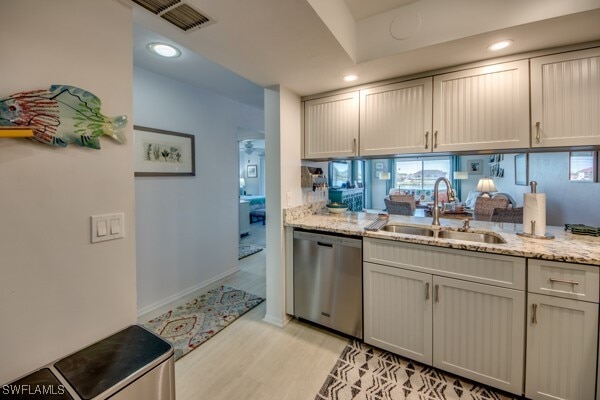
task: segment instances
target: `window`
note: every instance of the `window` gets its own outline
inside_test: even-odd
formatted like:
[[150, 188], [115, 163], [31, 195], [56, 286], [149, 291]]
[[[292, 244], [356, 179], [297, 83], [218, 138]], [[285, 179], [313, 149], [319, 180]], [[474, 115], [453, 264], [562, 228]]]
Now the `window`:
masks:
[[583, 151], [581, 152], [570, 152], [569, 157], [570, 161], [569, 166], [569, 180], [579, 182], [597, 182], [597, 175], [596, 177], [597, 166], [596, 168], [597, 160], [596, 152], [588, 151]]
[[330, 163], [331, 172], [330, 173], [331, 178], [330, 187], [340, 187], [345, 186], [348, 181], [350, 181], [351, 176], [351, 166], [350, 161], [335, 161]]
[[440, 177], [450, 178], [451, 165], [449, 156], [444, 158], [420, 160], [414, 160], [396, 159], [394, 163], [395, 167], [394, 182], [394, 187], [402, 189], [413, 189], [417, 190], [428, 189], [433, 189], [435, 181]]
[[364, 181], [364, 161], [360, 160], [349, 161], [335, 161], [329, 162], [330, 187], [337, 188], [345, 187], [349, 181], [351, 187], [363, 187]]

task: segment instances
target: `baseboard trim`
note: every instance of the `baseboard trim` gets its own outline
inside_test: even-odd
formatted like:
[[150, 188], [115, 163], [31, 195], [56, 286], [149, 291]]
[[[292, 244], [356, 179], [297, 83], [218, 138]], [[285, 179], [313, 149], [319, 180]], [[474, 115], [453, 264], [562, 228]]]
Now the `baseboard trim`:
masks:
[[235, 267], [216, 276], [206, 281], [201, 282], [180, 292], [176, 293], [142, 308], [137, 310], [137, 316], [138, 318], [143, 315], [149, 313], [162, 307], [170, 303], [178, 300], [194, 292], [209, 286], [222, 279], [239, 271], [240, 269], [239, 267]]
[[287, 315], [283, 319], [281, 318], [274, 317], [270, 315], [266, 315], [263, 319], [263, 321], [272, 325], [282, 328], [289, 323], [290, 319]]

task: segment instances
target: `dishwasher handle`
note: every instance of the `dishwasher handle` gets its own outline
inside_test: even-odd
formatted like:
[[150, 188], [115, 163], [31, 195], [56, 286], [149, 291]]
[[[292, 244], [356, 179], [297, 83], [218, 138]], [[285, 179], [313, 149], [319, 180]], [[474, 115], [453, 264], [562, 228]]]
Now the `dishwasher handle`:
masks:
[[298, 239], [311, 241], [320, 246], [332, 247], [336, 245], [355, 248], [362, 249], [362, 238], [354, 238], [342, 236], [333, 235], [321, 233], [317, 233], [302, 231], [294, 230], [293, 236], [294, 240]]

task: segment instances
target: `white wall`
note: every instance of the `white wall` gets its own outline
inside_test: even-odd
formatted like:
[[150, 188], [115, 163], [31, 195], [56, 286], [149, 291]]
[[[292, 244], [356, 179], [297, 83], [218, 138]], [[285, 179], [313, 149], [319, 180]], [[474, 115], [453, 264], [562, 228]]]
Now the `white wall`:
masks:
[[[121, 145], [103, 136], [100, 150], [84, 149], [74, 145], [61, 149], [21, 139], [0, 139], [0, 384], [4, 383], [106, 336], [136, 321], [134, 196], [131, 141]], [[103, 114], [110, 116], [124, 114], [132, 118], [132, 34], [131, 9], [118, 1], [72, 0], [49, 1], [22, 0], [0, 2], [0, 35], [6, 43], [0, 65], [0, 98], [21, 91], [47, 88], [52, 84], [69, 84], [89, 90], [101, 99]], [[125, 212], [125, 239], [90, 245], [90, 215]], [[129, 139], [132, 131], [130, 124], [126, 130]]]
[[195, 135], [196, 153], [196, 177], [139, 177], [135, 179], [137, 228], [138, 308], [140, 312], [146, 312], [196, 288], [200, 287], [238, 269], [238, 227], [239, 191], [237, 130], [240, 126], [259, 130], [263, 129], [264, 115], [262, 111], [169, 78], [135, 67], [134, 72], [134, 108], [136, 125], [168, 130]]
[[[597, 205], [600, 194], [600, 183], [584, 183], [572, 182], [568, 180], [569, 162], [569, 153], [565, 152], [558, 153], [535, 153], [529, 154], [529, 180], [538, 182], [537, 190], [541, 193], [546, 193], [547, 203], [547, 224], [560, 226], [566, 223], [580, 223], [593, 226], [600, 226], [600, 214]], [[505, 154], [501, 166], [504, 170], [504, 178], [493, 178], [499, 192], [505, 192], [511, 194], [519, 206], [523, 206], [523, 194], [531, 191], [529, 186], [514, 185], [514, 154]], [[470, 190], [474, 190], [480, 178], [489, 174], [488, 169], [489, 156], [461, 156], [461, 170], [466, 171], [469, 160], [478, 159], [484, 159], [484, 175], [470, 176], [468, 180], [461, 181], [462, 199], [464, 201]]]
[[271, 88], [265, 89], [265, 133], [267, 177], [266, 187], [267, 191], [267, 213], [268, 217], [266, 231], [267, 248], [266, 261], [267, 287], [266, 312], [265, 321], [283, 327], [287, 319], [285, 312], [285, 268], [286, 262], [285, 239], [282, 214], [284, 208], [303, 204], [300, 176], [301, 156], [301, 105], [299, 96], [283, 87], [278, 86]]

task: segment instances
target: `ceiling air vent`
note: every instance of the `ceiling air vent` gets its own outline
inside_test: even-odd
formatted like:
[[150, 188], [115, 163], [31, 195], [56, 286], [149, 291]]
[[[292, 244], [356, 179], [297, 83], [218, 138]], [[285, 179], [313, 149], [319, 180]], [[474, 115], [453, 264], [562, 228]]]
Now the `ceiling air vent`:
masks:
[[161, 15], [161, 17], [165, 19], [186, 32], [196, 29], [205, 24], [211, 22], [210, 18], [204, 15], [187, 4], [182, 4], [173, 8]]
[[147, 10], [157, 15], [167, 10], [171, 7], [181, 2], [181, 0], [131, 0], [135, 3], [141, 6]]
[[180, 0], [131, 0], [135, 3], [141, 6], [147, 10], [161, 17], [185, 32], [190, 32], [209, 25], [215, 22], [215, 21], [190, 5]]

